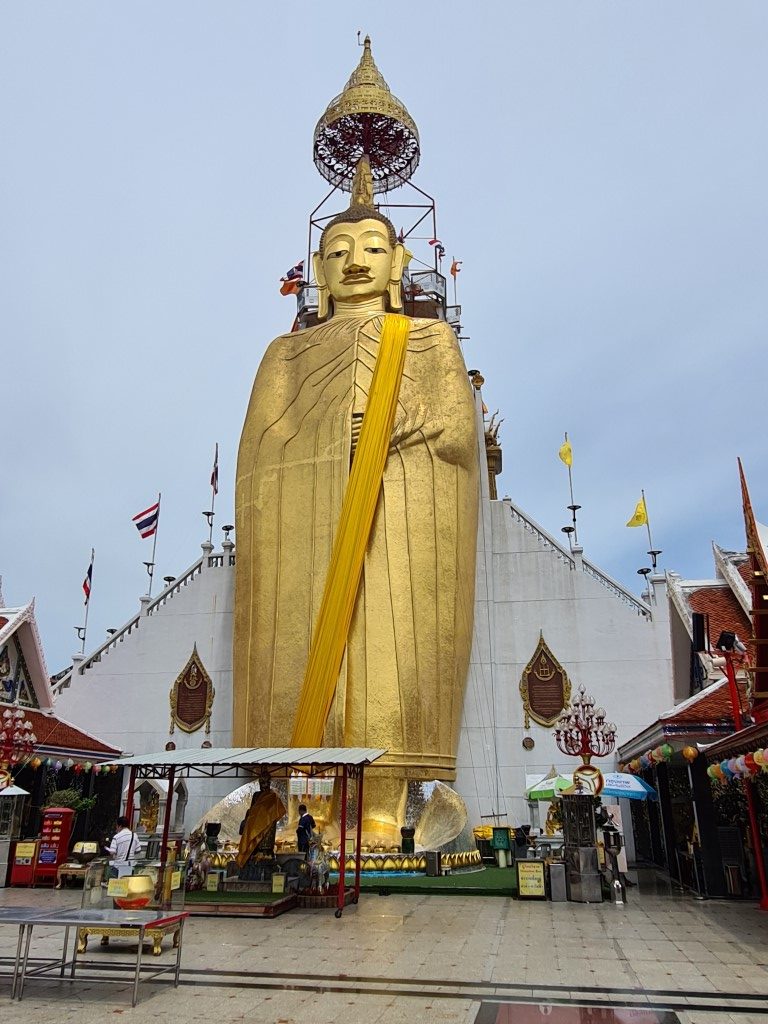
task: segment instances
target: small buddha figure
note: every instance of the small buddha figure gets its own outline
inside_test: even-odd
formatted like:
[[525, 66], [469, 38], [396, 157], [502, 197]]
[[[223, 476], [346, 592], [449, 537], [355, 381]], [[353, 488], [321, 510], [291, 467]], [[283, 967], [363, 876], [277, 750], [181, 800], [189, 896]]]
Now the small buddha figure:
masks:
[[285, 815], [285, 807], [281, 799], [271, 788], [271, 780], [268, 772], [265, 768], [258, 777], [259, 790], [254, 793], [250, 807], [240, 826], [241, 837], [236, 861], [239, 869], [239, 877], [244, 880], [256, 880], [258, 873], [257, 863], [262, 860], [271, 861], [274, 851], [277, 822]]

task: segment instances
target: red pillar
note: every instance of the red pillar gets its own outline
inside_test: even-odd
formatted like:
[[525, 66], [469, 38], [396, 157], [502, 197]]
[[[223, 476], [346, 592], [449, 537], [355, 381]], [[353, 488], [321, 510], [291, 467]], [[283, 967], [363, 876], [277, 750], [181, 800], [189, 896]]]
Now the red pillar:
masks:
[[168, 790], [165, 809], [161, 847], [161, 868], [164, 868], [167, 860], [167, 850], [171, 816], [171, 811], [173, 799], [175, 775], [175, 767], [169, 768], [168, 786]]
[[347, 795], [347, 766], [343, 765], [342, 774], [340, 840], [339, 863], [338, 902], [336, 916], [340, 917], [343, 910], [345, 898], [346, 845], [346, 829], [348, 802]]
[[125, 803], [124, 814], [128, 819], [130, 827], [132, 828], [133, 822], [134, 801], [135, 789], [135, 785], [137, 770], [137, 766], [131, 766], [129, 774], [129, 780]]
[[359, 900], [360, 888], [361, 856], [362, 826], [363, 814], [363, 781], [364, 769], [362, 764], [360, 764], [357, 789], [357, 816], [356, 839], [355, 866], [355, 881], [354, 885], [355, 903]]
[[[742, 783], [746, 800], [753, 850], [760, 890], [760, 908], [768, 911], [768, 883], [766, 876], [762, 841], [755, 806], [751, 779], [743, 778]], [[741, 731], [743, 727], [740, 703], [735, 671], [733, 664], [733, 651], [723, 651], [732, 705], [734, 721], [737, 732]]]

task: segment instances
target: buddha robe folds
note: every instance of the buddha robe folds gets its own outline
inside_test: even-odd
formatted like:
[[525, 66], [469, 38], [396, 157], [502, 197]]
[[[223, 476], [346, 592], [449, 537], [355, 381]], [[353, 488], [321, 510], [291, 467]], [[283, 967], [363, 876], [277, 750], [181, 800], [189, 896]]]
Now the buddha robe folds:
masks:
[[[408, 345], [394, 428], [345, 655], [323, 740], [326, 746], [380, 747], [389, 751], [382, 761], [403, 778], [452, 780], [472, 634], [478, 495], [478, 455], [473, 394], [455, 335], [444, 322], [414, 319]], [[353, 452], [377, 354], [383, 314], [339, 319], [276, 339], [267, 350], [256, 377], [239, 449], [236, 491], [237, 554], [234, 659], [234, 744], [245, 746], [288, 746]]]

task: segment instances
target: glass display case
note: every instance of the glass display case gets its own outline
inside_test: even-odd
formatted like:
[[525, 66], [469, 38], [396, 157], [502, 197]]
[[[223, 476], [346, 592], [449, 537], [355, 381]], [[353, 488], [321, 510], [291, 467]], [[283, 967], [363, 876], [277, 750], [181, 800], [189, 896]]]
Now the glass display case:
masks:
[[90, 861], [85, 877], [81, 907], [91, 909], [108, 909], [116, 906], [122, 909], [157, 909], [176, 912], [184, 910], [185, 894], [186, 861], [168, 861], [164, 866], [158, 860], [136, 860], [130, 873], [119, 878], [113, 877], [107, 857]]

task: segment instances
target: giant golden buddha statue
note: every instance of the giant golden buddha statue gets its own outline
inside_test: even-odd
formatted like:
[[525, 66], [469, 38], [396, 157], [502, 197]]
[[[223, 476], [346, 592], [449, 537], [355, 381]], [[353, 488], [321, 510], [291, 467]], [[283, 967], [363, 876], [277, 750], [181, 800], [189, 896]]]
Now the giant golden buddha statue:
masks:
[[[384, 747], [387, 753], [368, 776], [363, 825], [367, 833], [393, 838], [404, 819], [407, 780], [452, 780], [472, 635], [478, 495], [478, 453], [473, 393], [454, 331], [442, 320], [403, 317], [402, 283], [405, 252], [391, 223], [375, 207], [372, 194], [381, 181], [374, 151], [357, 160], [350, 207], [325, 225], [313, 263], [319, 294], [318, 325], [281, 336], [269, 345], [256, 376], [240, 442], [236, 483], [237, 554], [234, 656], [234, 744], [252, 746]], [[363, 59], [347, 90], [381, 79], [367, 40]], [[384, 84], [389, 113], [396, 101]]]

